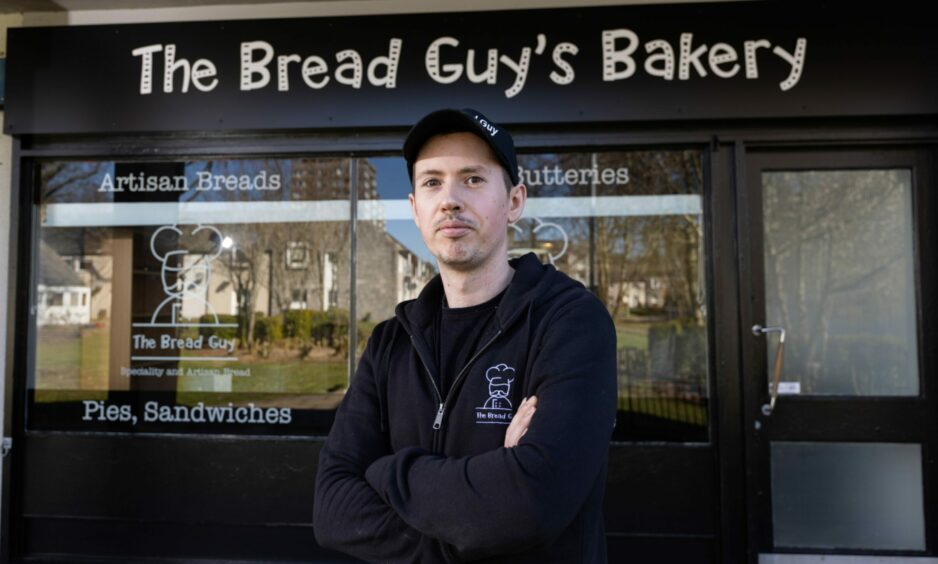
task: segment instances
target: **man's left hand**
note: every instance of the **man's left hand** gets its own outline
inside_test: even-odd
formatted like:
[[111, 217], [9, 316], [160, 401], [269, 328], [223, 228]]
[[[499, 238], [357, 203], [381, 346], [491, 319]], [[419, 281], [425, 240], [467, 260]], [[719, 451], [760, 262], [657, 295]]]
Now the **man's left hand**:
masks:
[[521, 438], [527, 431], [536, 409], [537, 398], [532, 396], [523, 400], [512, 420], [506, 432], [504, 443], [504, 448], [512, 448], [518, 444]]

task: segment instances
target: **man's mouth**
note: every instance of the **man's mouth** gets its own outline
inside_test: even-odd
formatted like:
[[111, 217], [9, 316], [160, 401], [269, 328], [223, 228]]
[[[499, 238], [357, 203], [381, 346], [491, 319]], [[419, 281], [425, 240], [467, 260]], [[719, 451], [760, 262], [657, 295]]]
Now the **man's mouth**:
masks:
[[472, 230], [472, 225], [469, 223], [457, 220], [444, 220], [437, 224], [437, 232], [441, 233], [444, 236], [454, 238], [461, 237]]

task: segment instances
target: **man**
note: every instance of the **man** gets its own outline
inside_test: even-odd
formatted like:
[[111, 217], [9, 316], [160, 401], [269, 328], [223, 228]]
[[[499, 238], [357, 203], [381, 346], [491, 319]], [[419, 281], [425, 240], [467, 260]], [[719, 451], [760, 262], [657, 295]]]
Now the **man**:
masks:
[[428, 283], [417, 299], [399, 304], [393, 318], [375, 327], [321, 454], [315, 492], [314, 527], [317, 542], [371, 562], [606, 562], [602, 509], [608, 449], [616, 408], [615, 330], [605, 307], [580, 284], [530, 255], [507, 261], [507, 228], [523, 214], [527, 188], [520, 182], [512, 138], [505, 130], [473, 110], [441, 110], [427, 115], [408, 133], [403, 150], [414, 187], [408, 200], [424, 242], [437, 259], [440, 274]]

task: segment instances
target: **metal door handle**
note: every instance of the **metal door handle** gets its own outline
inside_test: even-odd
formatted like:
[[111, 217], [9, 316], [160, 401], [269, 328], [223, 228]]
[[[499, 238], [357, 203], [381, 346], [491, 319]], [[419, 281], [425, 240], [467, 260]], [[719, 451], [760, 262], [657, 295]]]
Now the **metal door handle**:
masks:
[[776, 352], [773, 370], [773, 382], [771, 390], [769, 403], [762, 405], [761, 410], [764, 416], [770, 416], [774, 410], [778, 394], [778, 390], [783, 364], [785, 336], [786, 333], [784, 328], [780, 326], [770, 327], [764, 327], [757, 324], [752, 327], [752, 332], [754, 336], [760, 336], [767, 333], [776, 332], [780, 334], [778, 347]]

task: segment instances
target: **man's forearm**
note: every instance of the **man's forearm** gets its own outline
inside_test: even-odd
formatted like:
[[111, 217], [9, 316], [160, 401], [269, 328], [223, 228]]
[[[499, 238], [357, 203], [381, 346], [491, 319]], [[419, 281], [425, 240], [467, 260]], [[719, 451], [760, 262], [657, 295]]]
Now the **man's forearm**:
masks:
[[447, 561], [440, 543], [423, 535], [405, 523], [396, 512], [383, 501], [363, 477], [335, 460], [331, 460], [325, 446], [320, 461], [321, 471], [317, 477], [313, 521], [316, 540], [323, 547], [337, 550], [367, 561], [397, 563], [418, 562], [429, 554], [435, 556], [433, 561], [442, 562]]

